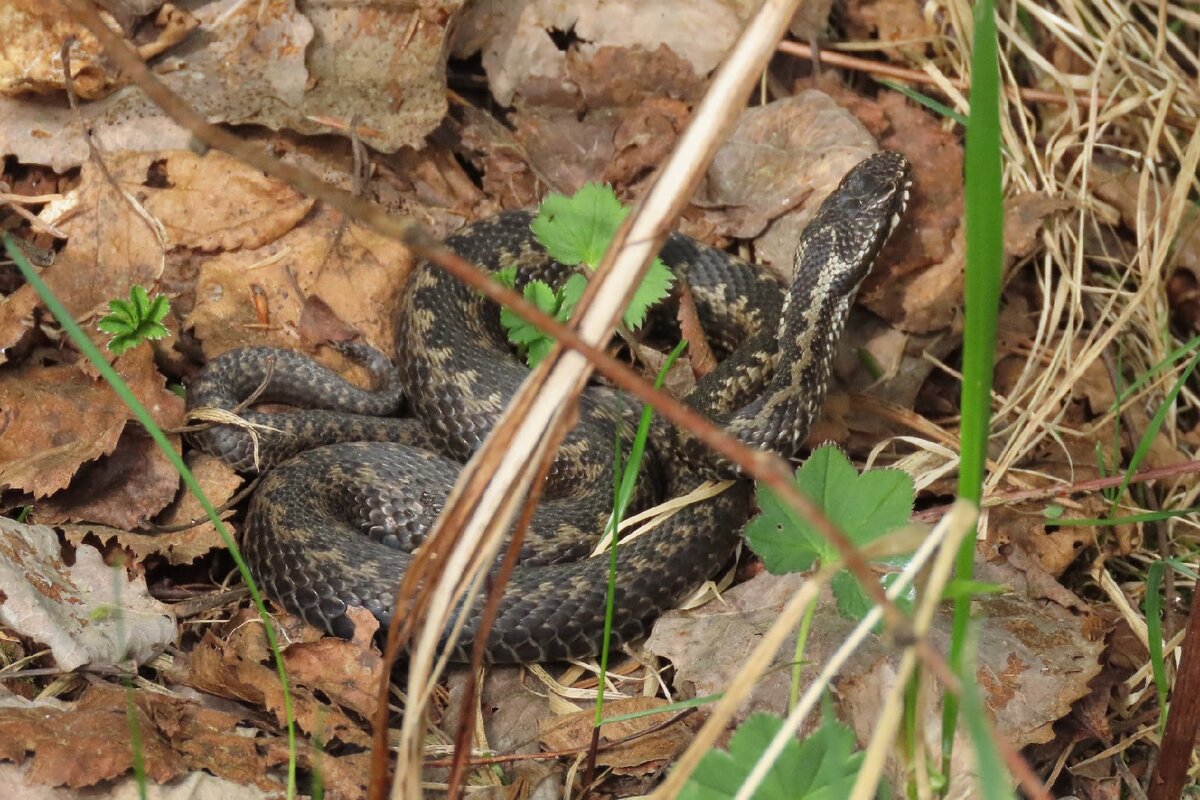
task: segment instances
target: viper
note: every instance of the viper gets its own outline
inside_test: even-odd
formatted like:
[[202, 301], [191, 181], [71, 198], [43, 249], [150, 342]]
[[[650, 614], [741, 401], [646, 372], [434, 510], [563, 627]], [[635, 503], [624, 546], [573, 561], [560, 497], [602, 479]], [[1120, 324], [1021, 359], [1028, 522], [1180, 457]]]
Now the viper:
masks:
[[[386, 626], [393, 613], [395, 591], [404, 571], [441, 511], [462, 464], [479, 448], [527, 373], [504, 336], [497, 306], [429, 263], [415, 269], [396, 315], [395, 364], [361, 344], [344, 348], [367, 364], [378, 378], [375, 390], [358, 388], [298, 352], [257, 347], [232, 350], [210, 361], [188, 388], [188, 407], [237, 410], [246, 424], [218, 424], [193, 435], [193, 444], [243, 471], [264, 473], [246, 512], [243, 550], [254, 578], [283, 606], [339, 637], [353, 636], [349, 607], [365, 606]], [[797, 456], [826, 393], [833, 357], [857, 289], [904, 212], [910, 189], [910, 163], [899, 153], [884, 150], [855, 165], [821, 205], [800, 236], [789, 282], [679, 233], [669, 236], [659, 256], [689, 285], [706, 333], [726, 357], [683, 398], [748, 445], [790, 458]], [[602, 645], [609, 559], [588, 557], [611, 512], [615, 437], [628, 441], [633, 419], [613, 390], [593, 385], [579, 398], [578, 421], [560, 448], [485, 644], [486, 657], [493, 662], [533, 662], [593, 657]], [[738, 479], [728, 491], [682, 508], [658, 527], [619, 546], [611, 645], [642, 638], [662, 611], [672, 608], [729, 562], [751, 508], [750, 482]], [[462, 257], [491, 272], [517, 264], [519, 285], [536, 278], [559, 282], [571, 271], [552, 261], [530, 231], [532, 213], [518, 210], [468, 225], [445, 242]], [[686, 494], [710, 478], [737, 477], [737, 469], [707, 452], [685, 432], [660, 423], [652, 427], [638, 505]], [[478, 634], [483, 601], [457, 611], [467, 618], [451, 656], [465, 661]], [[295, 412], [240, 411], [251, 395], [257, 401], [297, 406]]]

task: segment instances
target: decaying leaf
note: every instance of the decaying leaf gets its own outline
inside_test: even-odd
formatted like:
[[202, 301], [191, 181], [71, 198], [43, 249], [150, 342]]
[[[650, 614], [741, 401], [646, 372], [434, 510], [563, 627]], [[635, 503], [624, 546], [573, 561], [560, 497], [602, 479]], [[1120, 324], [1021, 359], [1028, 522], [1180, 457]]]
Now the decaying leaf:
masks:
[[96, 549], [85, 545], [76, 549], [74, 565], [66, 566], [56, 533], [48, 527], [23, 525], [0, 515], [0, 619], [0, 623], [11, 630], [50, 647], [57, 665], [66, 672], [84, 665], [117, 665], [129, 659], [142, 663], [176, 639], [175, 620], [169, 609], [148, 595], [144, 577], [127, 578], [124, 568], [106, 566]]
[[295, 332], [309, 296], [319, 297], [343, 323], [360, 332], [367, 341], [388, 352], [391, 348], [395, 310], [413, 260], [407, 249], [395, 241], [358, 225], [350, 225], [336, 237], [341, 224], [341, 215], [323, 209], [281, 238], [257, 249], [224, 253], [206, 261], [201, 268], [196, 290], [196, 304], [185, 323], [197, 333], [209, 358], [240, 345], [274, 345], [294, 348], [297, 341]]
[[[502, 106], [539, 102], [562, 106], [564, 97], [578, 96], [579, 86], [563, 80], [571, 78], [570, 53], [553, 38], [557, 32], [571, 32], [579, 42], [574, 49], [583, 60], [590, 60], [606, 46], [624, 52], [623, 59], [666, 47], [691, 68], [690, 83], [714, 70], [740, 30], [739, 9], [715, 0], [696, 2], [664, 0], [624, 4], [619, 15], [596, 0], [567, 4], [546, 0], [517, 4], [496, 0], [471, 4], [453, 40], [454, 55], [461, 58], [480, 52], [492, 94]], [[625, 60], [621, 78], [636, 81], [641, 74], [658, 80], [659, 71], [631, 68]], [[590, 105], [606, 105], [610, 103], [592, 101]]]
[[[1098, 656], [1104, 643], [1092, 640], [1072, 612], [1017, 593], [977, 600], [977, 673], [999, 732], [1017, 747], [1050, 739], [1052, 724], [1070, 711], [1071, 702], [1088, 694], [1088, 681], [1100, 671]], [[773, 576], [762, 574], [723, 593], [723, 601], [689, 612], [668, 612], [656, 626], [646, 645], [650, 652], [670, 660], [676, 669], [676, 683], [697, 696], [720, 692], [744, 662], [744, 657], [805, 579], [800, 575]], [[843, 717], [863, 736], [875, 723], [879, 708], [879, 694], [889, 684], [885, 675], [899, 654], [880, 638], [869, 639], [843, 668], [836, 683]], [[837, 616], [830, 600], [823, 600], [817, 610], [805, 650], [806, 662], [821, 665], [848, 634], [851, 624]], [[789, 669], [770, 669], [756, 685], [738, 718], [754, 711], [785, 713], [790, 681]], [[949, 638], [949, 613], [947, 607], [938, 612], [930, 636], [933, 646], [943, 652]], [[783, 666], [794, 649], [794, 639], [776, 655], [775, 667]], [[940, 712], [934, 707], [922, 730], [936, 731]], [[979, 573], [979, 580], [993, 580], [985, 568]], [[806, 667], [806, 677], [815, 674], [816, 667]], [[860, 695], [858, 687], [874, 687]], [[1063, 596], [1074, 596], [1060, 587]]]
[[[160, 80], [209, 121], [259, 125], [318, 133], [347, 129], [352, 118], [358, 117], [361, 137], [375, 147], [390, 152], [404, 146], [419, 146], [446, 112], [443, 40], [461, 0], [446, 0], [417, 7], [405, 4], [359, 7], [309, 3], [300, 11], [293, 0], [265, 0], [248, 4], [239, 0], [216, 0], [191, 7], [198, 28], [153, 65]], [[136, 87], [128, 86], [96, 102], [83, 104], [78, 116], [58, 102], [29, 102], [0, 97], [0, 152], [17, 155], [23, 162], [47, 164], [60, 172], [87, 161], [84, 130], [92, 130], [107, 152], [152, 151], [186, 148], [190, 134], [167, 117]], [[69, 33], [84, 36], [78, 25], [66, 25], [55, 46]], [[102, 75], [104, 88], [111, 84], [111, 76]], [[145, 51], [146, 58], [163, 45]], [[162, 23], [171, 31], [169, 18]]]
[[[182, 531], [163, 533], [139, 533], [101, 525], [84, 523], [62, 526], [67, 540], [76, 546], [85, 542], [102, 547], [119, 546], [139, 562], [151, 555], [161, 556], [168, 564], [190, 564], [202, 555], [225, 546], [215, 528], [206, 518], [194, 526]], [[210, 501], [218, 508], [231, 497], [243, 481], [229, 467], [214, 457], [192, 451], [186, 458], [186, 462]], [[179, 496], [160, 521], [165, 527], [204, 518], [204, 512], [194, 495], [176, 480]], [[236, 535], [236, 527], [228, 520], [224, 523], [231, 535]], [[231, 516], [233, 512], [227, 511], [224, 516]]]
[[[63, 42], [71, 35], [77, 39], [70, 52], [72, 81], [77, 95], [85, 100], [103, 97], [116, 82], [117, 76], [109, 67], [96, 37], [74, 25], [65, 6], [41, 0], [12, 0], [0, 6], [0, 30], [4, 30], [4, 42], [0, 49], [0, 94], [14, 96], [30, 93], [43, 94], [63, 89], [64, 79], [61, 49]], [[113, 30], [120, 30], [112, 16], [101, 10], [102, 17]]]
[[[75, 703], [40, 700], [35, 703], [14, 697], [0, 698], [0, 760], [27, 764], [24, 779], [33, 786], [99, 787], [133, 770], [135, 727], [147, 779], [153, 785], [184, 778], [186, 773], [203, 770], [228, 782], [279, 792], [284, 788], [288, 746], [282, 737], [254, 736], [251, 729], [243, 725], [250, 714], [209, 708], [196, 701], [148, 690], [126, 690], [118, 686], [99, 684], [89, 687]], [[311, 749], [301, 746], [299, 753], [302, 766], [311, 763]]]
[[[20, 366], [0, 372], [0, 415], [5, 421], [0, 433], [0, 487], [27, 493], [37, 499], [58, 492], [68, 485], [83, 464], [114, 452], [132, 414], [107, 383], [84, 371], [82, 365], [64, 364], [51, 367]], [[155, 369], [152, 355], [147, 347], [139, 347], [118, 358], [113, 366], [161, 427], [173, 427], [181, 423], [183, 400], [165, 388], [165, 380]], [[160, 482], [154, 495], [139, 494], [143, 501], [133, 508], [136, 515], [148, 518], [163, 508], [176, 493], [174, 482], [164, 488]], [[138, 451], [142, 470], [163, 457], [156, 449], [137, 447]], [[99, 473], [94, 478], [102, 482], [105, 476]]]
[[706, 209], [705, 216], [719, 234], [755, 240], [756, 260], [770, 266], [780, 276], [789, 276], [797, 240], [822, 200], [834, 189], [847, 171], [877, 148], [864, 126], [825, 93], [809, 89], [797, 95], [743, 111], [727, 142], [721, 146], [692, 202]]
[[[300, 649], [292, 661], [305, 677], [305, 685], [291, 684], [292, 706], [299, 728], [326, 741], [337, 740], [351, 745], [366, 746], [370, 737], [361, 723], [352, 719], [336, 705], [322, 701], [314, 692], [319, 690], [346, 703], [346, 709], [357, 708], [369, 714], [373, 708], [375, 685], [381, 666], [378, 654], [364, 653], [366, 646], [341, 640], [321, 645], [322, 637], [315, 629], [305, 626], [302, 633], [310, 644]], [[226, 638], [223, 642], [209, 630], [187, 656], [177, 660], [169, 671], [171, 679], [215, 695], [245, 702], [270, 712], [281, 727], [285, 724], [284, 701], [278, 675], [273, 665], [257, 613], [249, 610], [240, 613], [224, 627]], [[311, 661], [315, 649], [331, 659], [326, 675], [314, 670]], [[281, 646], [290, 640], [282, 637]]]
[[[674, 712], [664, 712], [601, 725], [599, 740], [603, 748], [597, 755], [597, 764], [612, 768], [620, 774], [642, 775], [651, 772], [680, 753], [692, 738], [692, 731], [681, 723], [653, 730], [672, 719]], [[584, 710], [575, 713], [539, 720], [538, 737], [547, 750], [587, 749], [592, 743], [594, 711]], [[661, 707], [668, 704], [664, 699], [643, 697], [622, 699], [606, 702], [604, 708], [605, 717], [610, 718]], [[613, 746], [608, 745], [628, 737], [629, 741]]]

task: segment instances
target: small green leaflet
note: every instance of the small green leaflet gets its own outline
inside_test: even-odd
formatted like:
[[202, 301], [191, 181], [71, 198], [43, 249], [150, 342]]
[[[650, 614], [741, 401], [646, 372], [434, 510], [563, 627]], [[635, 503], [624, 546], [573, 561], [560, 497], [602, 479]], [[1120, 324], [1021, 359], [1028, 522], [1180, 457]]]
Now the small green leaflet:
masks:
[[[629, 212], [609, 186], [588, 182], [571, 198], [553, 193], [544, 199], [531, 228], [552, 258], [567, 266], [585, 265], [589, 270], [596, 268], [620, 225]], [[634, 295], [623, 317], [624, 324], [631, 329], [639, 328], [644, 322], [648, 309], [666, 297], [674, 280], [674, 275], [659, 258], [655, 258]]]
[[128, 301], [116, 298], [109, 302], [110, 314], [98, 321], [97, 326], [100, 331], [112, 335], [107, 348], [118, 355], [149, 339], [160, 339], [170, 334], [162, 322], [169, 310], [169, 302], [165, 296], [159, 295], [150, 300], [145, 289], [138, 284], [131, 287]]
[[[855, 735], [849, 728], [833, 719], [832, 712], [827, 710], [821, 727], [803, 741], [789, 741], [753, 796], [758, 800], [835, 800], [849, 796], [864, 755], [855, 751]], [[780, 718], [759, 712], [747, 718], [731, 737], [728, 751], [712, 750], [705, 755], [679, 794], [681, 800], [727, 800], [734, 796], [762, 753], [783, 724]]]
[[531, 226], [533, 232], [552, 258], [567, 266], [585, 264], [592, 268], [598, 264], [620, 224], [628, 214], [628, 210], [620, 201], [610, 187], [596, 183], [587, 183], [570, 198], [560, 194], [551, 194], [543, 199], [537, 216]]
[[[531, 281], [524, 287], [523, 294], [524, 298], [543, 312], [553, 317], [560, 322], [567, 322], [586, 286], [586, 278], [576, 273], [569, 278], [557, 291], [542, 281]], [[555, 341], [551, 337], [507, 308], [501, 308], [500, 320], [510, 342], [525, 354], [527, 364], [532, 368], [548, 355]], [[495, 279], [509, 288], [515, 288], [516, 267], [509, 267], [494, 274]]]
[[[870, 470], [860, 475], [843, 453], [832, 444], [816, 449], [796, 473], [796, 487], [816, 503], [846, 534], [855, 545], [860, 547], [907, 523], [912, 511], [915, 489], [911, 476], [897, 469]], [[792, 513], [771, 490], [760, 484], [756, 493], [762, 513], [746, 527], [746, 537], [751, 547], [762, 559], [768, 571], [778, 574], [808, 570], [817, 562], [829, 563], [839, 558], [838, 552], [804, 521]], [[849, 572], [841, 571], [831, 581], [840, 614], [857, 620], [867, 613], [872, 605]]]

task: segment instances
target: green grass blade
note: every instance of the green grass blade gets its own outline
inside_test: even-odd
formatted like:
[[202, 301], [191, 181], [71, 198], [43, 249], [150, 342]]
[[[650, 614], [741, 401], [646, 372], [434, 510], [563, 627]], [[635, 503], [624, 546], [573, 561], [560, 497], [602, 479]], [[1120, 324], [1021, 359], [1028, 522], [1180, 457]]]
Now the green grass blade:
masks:
[[1158, 733], [1163, 733], [1167, 716], [1169, 685], [1166, 674], [1163, 646], [1162, 615], [1160, 590], [1165, 569], [1172, 568], [1193, 580], [1199, 580], [1200, 576], [1185, 564], [1175, 559], [1166, 559], [1153, 562], [1148, 569], [1146, 581], [1145, 613], [1147, 626], [1148, 649], [1159, 705]]
[[1186, 509], [1164, 510], [1134, 514], [1120, 517], [1098, 518], [1074, 518], [1047, 520], [1047, 523], [1058, 527], [1092, 527], [1149, 522], [1199, 514], [1200, 508], [1188, 508]]
[[[604, 628], [600, 660], [601, 675], [607, 675], [608, 656], [615, 602], [615, 585], [617, 564], [618, 540], [616, 529], [624, 515], [633, 493], [649, 434], [653, 411], [649, 405], [644, 405], [637, 430], [631, 446], [629, 457], [621, 464], [619, 447], [615, 453], [616, 467], [620, 470], [619, 491], [614, 497], [614, 508], [607, 527], [612, 533]], [[687, 345], [687, 340], [679, 342], [664, 362], [655, 380], [654, 387], [661, 390], [668, 372]], [[602, 717], [605, 679], [599, 681], [593, 724], [598, 727], [601, 723]]]
[[9, 234], [5, 234], [3, 240], [7, 253], [82, 354], [88, 358], [129, 409], [176, 469], [187, 487], [195, 496], [221, 537], [246, 584], [264, 625], [264, 629], [276, 666], [282, 687], [289, 748], [287, 798], [295, 797], [296, 786], [296, 742], [293, 706], [282, 658], [274, 628], [259, 591], [237, 546], [196, 479], [147, 410], [41, 279]]
[[978, 796], [984, 800], [1012, 800], [1014, 794], [1010, 787], [1010, 778], [993, 740], [988, 724], [988, 717], [983, 704], [973, 670], [959, 671], [962, 694], [961, 698], [963, 715], [975, 754], [978, 776], [977, 780]]
[[[1000, 121], [1000, 94], [999, 59], [994, 3], [990, 0], [975, 3], [970, 98], [970, 115], [966, 135], [965, 162], [965, 215], [966, 239], [965, 314], [961, 406], [959, 496], [978, 505], [981, 498], [987, 452], [999, 298], [1003, 263], [1003, 209]], [[950, 657], [951, 667], [961, 673], [970, 618], [970, 598], [960, 598], [955, 602]], [[948, 696], [944, 708], [942, 735], [943, 769], [948, 775], [958, 704]], [[956, 575], [963, 580], [973, 575], [974, 537], [965, 539], [956, 559]]]
[[685, 700], [677, 701], [663, 706], [645, 709], [604, 719], [602, 724], [616, 723], [664, 713], [672, 713], [718, 702], [724, 696], [722, 692]]
[[1158, 731], [1161, 736], [1165, 728], [1169, 687], [1166, 675], [1162, 637], [1161, 600], [1160, 591], [1162, 580], [1167, 564], [1163, 561], [1156, 561], [1150, 565], [1147, 573], [1146, 584], [1145, 611], [1147, 627], [1148, 649], [1159, 705]]
[[1177, 379], [1144, 431], [1125, 471], [1121, 484], [1111, 500], [1109, 515], [1115, 514], [1117, 503], [1126, 491], [1134, 475], [1149, 452], [1155, 438], [1158, 434], [1179, 393], [1197, 366], [1200, 362], [1200, 353], [1197, 353]]
[[875, 77], [876, 82], [902, 94], [917, 103], [927, 108], [940, 116], [951, 119], [964, 127], [968, 124], [967, 118], [952, 108], [935, 99], [921, 93], [907, 86], [887, 79]]
[[1172, 351], [1158, 363], [1140, 375], [1131, 383], [1118, 392], [1109, 409], [1109, 413], [1116, 413], [1127, 399], [1133, 396], [1144, 386], [1160, 373], [1169, 368], [1177, 361], [1187, 356], [1194, 354], [1200, 346], [1200, 336], [1196, 336]]

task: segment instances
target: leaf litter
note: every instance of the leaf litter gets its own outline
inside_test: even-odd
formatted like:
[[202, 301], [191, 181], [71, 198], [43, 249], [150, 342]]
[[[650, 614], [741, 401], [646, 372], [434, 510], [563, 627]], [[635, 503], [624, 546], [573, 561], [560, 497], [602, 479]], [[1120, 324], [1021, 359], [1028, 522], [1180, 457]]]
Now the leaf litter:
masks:
[[[350, 132], [373, 148], [366, 194], [445, 233], [462, 221], [602, 180], [634, 200], [676, 139], [750, 10], [745, 3], [648, 2], [633, 25], [600, 3], [433, 3], [384, 9], [226, 0], [159, 13], [158, 3], [114, 4], [112, 25], [133, 36], [159, 76], [209, 119], [239, 125], [244, 136], [347, 187], [356, 168], [348, 146], [323, 134]], [[39, 531], [0, 583], [0, 641], [16, 643], [18, 667], [89, 671], [122, 660], [107, 617], [118, 602], [147, 621], [125, 632], [157, 690], [68, 682], [64, 700], [18, 699], [11, 687], [37, 695], [38, 675], [0, 682], [0, 783], [129, 790], [130, 738], [125, 698], [133, 698], [150, 779], [180, 788], [201, 779], [277, 792], [286, 758], [281, 696], [257, 615], [226, 603], [164, 626], [170, 612], [153, 598], [218, 601], [231, 566], [210, 523], [158, 536], [146, 524], [179, 525], [202, 514], [112, 393], [68, 347], [31, 290], [0, 268], [0, 499], [7, 514], [57, 526], [4, 528], [9, 549]], [[361, 382], [367, 376], [320, 344], [354, 335], [389, 353], [394, 308], [413, 260], [403, 248], [218, 152], [190, 153], [188, 136], [109, 66], [93, 40], [52, 5], [15, 3], [6, 29], [19, 32], [0, 58], [0, 193], [53, 198], [32, 204], [37, 223], [3, 217], [55, 257], [42, 276], [91, 333], [109, 301], [138, 284], [170, 298], [169, 338], [115, 360], [164, 428], [179, 427], [182, 402], [166, 385], [186, 382], [201, 361], [247, 343], [300, 347]], [[960, 129], [900, 94], [777, 63], [685, 211], [680, 229], [786, 272], [797, 231], [847, 166], [878, 146], [901, 148], [914, 163], [917, 179], [909, 215], [866, 285], [836, 369], [839, 379], [809, 444], [835, 433], [851, 455], [913, 470], [926, 509], [954, 491], [945, 471], [957, 410], [952, 365], [960, 321], [963, 250]], [[1094, 446], [1147, 430], [1158, 395], [1148, 391], [1112, 414], [1122, 384], [1086, 344], [1080, 322], [1045, 325], [1045, 277], [1024, 266], [1031, 258], [1068, 265], [1072, 245], [1097, 263], [1118, 264], [1158, 257], [1132, 245], [1152, 218], [1144, 198], [1170, 195], [1169, 170], [1146, 179], [1119, 157], [1098, 151], [1087, 186], [1073, 165], [1032, 168], [1037, 149], [1012, 137], [1016, 166], [1006, 207], [1006, 249], [1011, 268], [997, 372], [998, 432], [1009, 449], [997, 455], [1001, 488], [1019, 492], [1105, 477]], [[1126, 581], [1133, 605], [1070, 591], [1105, 576], [1105, 559], [1142, 559], [1143, 526], [1058, 527], [1039, 500], [997, 504], [985, 518], [980, 579], [1008, 586], [1009, 593], [980, 600], [978, 681], [1000, 730], [1018, 745], [1055, 744], [1053, 728], [1074, 708], [1100, 723], [1136, 666], [1102, 653], [1103, 641], [1140, 631], [1136, 584]], [[320, 761], [330, 796], [361, 797], [381, 658], [370, 642], [332, 640], [282, 614], [276, 617], [304, 739], [333, 745], [325, 755], [301, 748], [302, 771]], [[721, 601], [663, 618], [642, 654], [672, 668], [661, 678], [630, 666], [619, 688], [677, 698], [722, 691], [757, 635], [804, 578], [758, 574], [752, 560]], [[480, 738], [500, 752], [575, 751], [590, 744], [590, 712], [577, 710], [596, 684], [573, 670], [563, 691], [531, 686], [516, 669], [491, 671], [477, 709]], [[848, 2], [839, 21], [848, 35], [893, 44], [886, 54], [900, 63], [923, 63], [943, 25], [895, 0]], [[642, 793], [688, 742], [693, 716], [598, 755], [618, 795]], [[847, 665], [835, 686], [839, 716], [865, 740], [898, 656], [876, 638]], [[1200, 319], [1195, 213], [1166, 241], [1179, 267], [1164, 290], [1173, 320]], [[1145, 465], [1180, 469], [1199, 438], [1187, 392], [1179, 424], [1154, 436]], [[829, 597], [818, 608], [803, 674], [810, 676], [848, 630]], [[1093, 68], [1073, 48], [1049, 35], [1041, 89]], [[216, 503], [232, 498], [242, 479], [193, 452], [187, 456]], [[787, 706], [787, 669], [765, 676], [738, 717]], [[570, 758], [510, 764], [525, 786], [562, 785]], [[63, 103], [59, 50], [66, 31], [74, 34], [73, 85], [83, 102], [78, 118]], [[938, 53], [926, 73], [952, 106], [962, 99], [943, 70], [967, 74], [954, 53]], [[1103, 517], [1108, 502], [1094, 492], [1061, 499], [1067, 517]], [[71, 587], [97, 595], [118, 584], [118, 596], [77, 603], [36, 588]], [[930, 692], [920, 726], [935, 751], [940, 696]], [[1151, 367], [1166, 354], [1138, 339], [1125, 362]], [[666, 702], [639, 697], [606, 702], [605, 717]], [[652, 728], [653, 715], [600, 734], [608, 741]], [[94, 131], [109, 178], [88, 154], [80, 125]], [[1039, 369], [1070, 390], [1053, 399], [1030, 371]], [[450, 742], [458, 710], [444, 697], [442, 742]], [[824, 35], [824, 18], [794, 26], [801, 41]], [[1193, 485], [1180, 479], [1168, 495], [1186, 502]], [[930, 639], [941, 648], [947, 625], [940, 615]], [[32, 558], [43, 579], [23, 577]], [[1029, 418], [1043, 406], [1055, 424]]]

